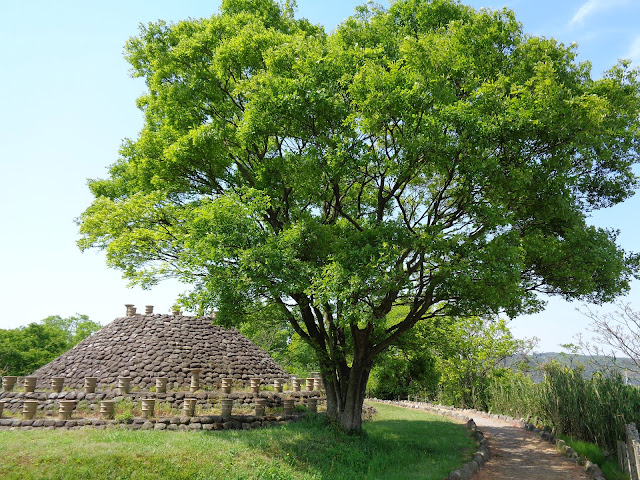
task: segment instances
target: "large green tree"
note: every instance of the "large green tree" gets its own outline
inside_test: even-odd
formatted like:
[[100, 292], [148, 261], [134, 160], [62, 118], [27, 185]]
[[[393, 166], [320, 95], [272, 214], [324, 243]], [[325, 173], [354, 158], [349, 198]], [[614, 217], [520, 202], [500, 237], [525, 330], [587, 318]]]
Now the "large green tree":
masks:
[[[387, 9], [370, 4], [361, 8], [332, 33], [295, 17], [292, 9], [269, 0], [223, 0], [219, 13], [207, 19], [150, 23], [126, 44], [126, 55], [135, 76], [144, 78], [148, 91], [137, 101], [146, 118], [138, 138], [125, 141], [107, 179], [89, 181], [95, 200], [80, 217], [81, 248], [105, 248], [108, 264], [145, 287], [166, 277], [177, 277], [192, 287], [182, 304], [205, 311], [215, 305], [222, 320], [276, 305], [281, 315], [316, 352], [327, 393], [328, 414], [347, 430], [358, 430], [366, 383], [376, 357], [418, 322], [431, 317], [502, 313], [511, 316], [541, 308], [538, 292], [595, 302], [608, 300], [625, 291], [638, 263], [615, 244], [615, 233], [587, 225], [588, 211], [619, 203], [632, 194], [636, 181], [631, 168], [638, 159], [640, 98], [637, 72], [620, 63], [594, 81], [588, 63], [575, 63], [575, 50], [551, 39], [527, 36], [511, 11], [476, 11], [451, 0], [398, 0]], [[398, 304], [409, 307], [405, 316], [389, 327], [382, 319]]]

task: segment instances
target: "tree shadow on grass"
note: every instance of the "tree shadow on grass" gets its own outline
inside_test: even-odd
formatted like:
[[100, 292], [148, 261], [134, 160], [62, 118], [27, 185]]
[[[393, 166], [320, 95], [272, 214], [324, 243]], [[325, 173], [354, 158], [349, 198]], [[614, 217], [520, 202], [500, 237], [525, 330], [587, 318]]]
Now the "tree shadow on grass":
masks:
[[288, 465], [295, 471], [307, 473], [315, 478], [336, 480], [343, 479], [399, 479], [403, 478], [440, 479], [447, 476], [449, 472], [466, 462], [474, 450], [464, 426], [445, 421], [406, 420], [386, 419], [367, 422], [362, 435], [346, 435], [322, 416], [318, 415], [293, 424], [248, 432], [238, 432], [233, 438], [261, 457]]

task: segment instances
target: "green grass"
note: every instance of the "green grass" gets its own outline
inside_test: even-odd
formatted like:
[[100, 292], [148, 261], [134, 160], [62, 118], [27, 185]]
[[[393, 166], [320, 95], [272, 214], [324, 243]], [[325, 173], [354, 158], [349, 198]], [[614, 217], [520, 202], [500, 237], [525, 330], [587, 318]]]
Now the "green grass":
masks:
[[463, 426], [426, 413], [376, 403], [379, 413], [374, 421], [365, 424], [365, 434], [361, 436], [347, 436], [317, 416], [300, 422], [279, 427], [247, 431], [194, 432], [134, 431], [124, 429], [38, 430], [0, 431], [0, 449], [3, 458], [0, 464], [0, 479], [110, 479], [172, 479], [279, 480], [428, 479], [441, 479], [470, 459], [476, 447]]
[[595, 445], [595, 444], [583, 441], [561, 434], [557, 436], [563, 440], [580, 455], [599, 465], [605, 476], [609, 480], [628, 480], [629, 476], [620, 470], [617, 457], [607, 459], [602, 449]]

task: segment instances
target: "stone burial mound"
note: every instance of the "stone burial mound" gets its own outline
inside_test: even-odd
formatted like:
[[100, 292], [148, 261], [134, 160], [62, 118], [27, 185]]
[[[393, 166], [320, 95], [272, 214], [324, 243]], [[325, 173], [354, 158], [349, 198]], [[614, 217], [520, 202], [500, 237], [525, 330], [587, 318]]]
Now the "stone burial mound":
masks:
[[216, 386], [223, 377], [248, 382], [251, 377], [260, 377], [265, 382], [271, 382], [277, 378], [289, 378], [288, 374], [266, 353], [235, 329], [228, 329], [212, 324], [213, 318], [192, 316], [160, 314], [135, 314], [128, 310], [127, 316], [118, 318], [78, 344], [72, 349], [31, 374], [38, 378], [38, 388], [50, 388], [52, 377], [65, 377], [64, 387], [83, 388], [85, 377], [97, 377], [97, 383], [104, 388], [115, 387], [119, 376], [131, 377], [131, 386], [144, 390], [154, 386], [156, 377], [168, 377], [168, 388], [182, 388], [189, 385], [191, 376], [190, 369], [201, 368], [200, 381], [203, 388]]

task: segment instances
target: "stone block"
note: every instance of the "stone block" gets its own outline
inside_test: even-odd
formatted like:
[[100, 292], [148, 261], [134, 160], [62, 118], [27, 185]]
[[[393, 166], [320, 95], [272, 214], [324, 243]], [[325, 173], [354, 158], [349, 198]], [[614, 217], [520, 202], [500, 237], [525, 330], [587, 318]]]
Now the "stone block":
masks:
[[471, 473], [470, 478], [474, 474], [479, 470], [479, 466], [478, 463], [473, 460], [472, 460], [465, 465], [465, 469], [466, 469], [470, 470]]

